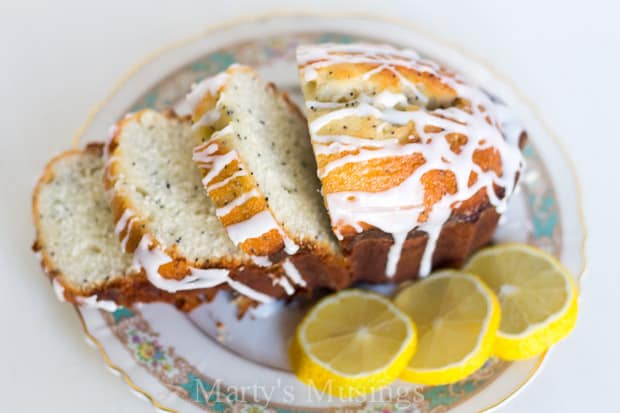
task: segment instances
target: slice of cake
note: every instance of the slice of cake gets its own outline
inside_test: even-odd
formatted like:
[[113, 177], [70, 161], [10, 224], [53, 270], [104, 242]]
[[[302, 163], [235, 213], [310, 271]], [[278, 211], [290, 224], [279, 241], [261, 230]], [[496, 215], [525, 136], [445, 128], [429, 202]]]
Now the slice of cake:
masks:
[[112, 213], [105, 200], [102, 183], [103, 160], [102, 153], [103, 145], [92, 144], [83, 151], [75, 150], [66, 152], [53, 159], [45, 169], [35, 188], [33, 199], [33, 215], [37, 236], [33, 248], [40, 258], [42, 266], [52, 281], [55, 291], [60, 299], [76, 304], [92, 306], [110, 311], [116, 310], [118, 304], [128, 306], [136, 302], [146, 302], [157, 301], [173, 303], [181, 309], [189, 311], [203, 301], [202, 295], [185, 293], [174, 295], [158, 289], [148, 282], [144, 273], [132, 265], [132, 256], [121, 251], [121, 246], [114, 232]]
[[171, 113], [161, 114], [148, 109], [128, 116], [115, 127], [107, 148], [108, 158], [104, 180], [106, 190], [110, 192], [110, 200], [117, 232], [125, 251], [133, 253], [136, 261], [145, 271], [148, 278], [157, 287], [169, 292], [226, 286], [240, 294], [261, 303], [295, 294], [296, 286], [305, 282], [285, 273], [281, 267], [265, 268], [255, 265], [250, 256], [234, 246], [216, 214], [216, 207], [205, 194], [201, 182], [201, 173], [192, 160], [192, 153], [195, 143], [189, 119], [180, 119]]
[[498, 219], [515, 187], [523, 163], [518, 144], [523, 135], [521, 127], [506, 123], [503, 110], [484, 93], [434, 62], [422, 59], [414, 52], [380, 45], [354, 44], [344, 45], [324, 44], [299, 47], [297, 56], [309, 127], [323, 193], [333, 229], [350, 259], [355, 279], [372, 281], [398, 281], [428, 274], [433, 266], [460, 265], [471, 252], [490, 240]]
[[251, 256], [257, 264], [267, 266], [280, 263], [291, 280], [304, 288], [307, 281], [315, 285], [339, 288], [349, 284], [350, 280], [338, 243], [331, 230], [328, 216], [324, 207], [305, 118], [285, 93], [278, 92], [273, 84], [268, 84], [261, 80], [253, 69], [245, 66], [233, 65], [227, 70], [194, 86], [187, 99], [188, 106], [193, 110], [193, 128], [198, 146], [194, 150], [193, 159], [202, 171], [204, 188], [215, 205], [215, 212], [234, 244]]

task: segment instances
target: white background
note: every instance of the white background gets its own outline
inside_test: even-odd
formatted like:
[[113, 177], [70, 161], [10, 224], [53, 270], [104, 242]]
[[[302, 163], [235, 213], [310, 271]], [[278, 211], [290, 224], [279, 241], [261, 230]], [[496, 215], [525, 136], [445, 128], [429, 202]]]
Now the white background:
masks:
[[[70, 137], [82, 123], [92, 105], [102, 99], [122, 73], [145, 54], [169, 42], [208, 28], [210, 24], [239, 16], [294, 9], [295, 1], [174, 1], [135, 0], [94, 2], [62, 0], [40, 2], [0, 0], [0, 272], [0, 412], [150, 412], [150, 405], [133, 396], [123, 381], [107, 372], [98, 353], [86, 345], [73, 308], [57, 302], [34, 257], [26, 253], [33, 239], [30, 211], [31, 186], [47, 159], [67, 147]], [[329, 1], [313, 0], [313, 10], [366, 11], [403, 18], [486, 59], [516, 83], [536, 104], [574, 157], [583, 186], [588, 230], [588, 269], [583, 285], [581, 311], [576, 331], [556, 348], [539, 377], [502, 411], [550, 412], [617, 411], [619, 353], [618, 310], [620, 271], [618, 232], [620, 145], [620, 30], [618, 1], [591, 0], [586, 2], [526, 0], [514, 1]]]

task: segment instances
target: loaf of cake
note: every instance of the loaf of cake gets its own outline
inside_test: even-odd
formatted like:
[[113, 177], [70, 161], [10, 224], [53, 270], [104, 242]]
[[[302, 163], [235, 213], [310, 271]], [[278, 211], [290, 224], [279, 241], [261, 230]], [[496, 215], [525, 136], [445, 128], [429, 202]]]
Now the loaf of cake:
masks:
[[134, 261], [144, 270], [149, 281], [158, 288], [171, 293], [206, 288], [228, 288], [259, 303], [265, 303], [287, 295], [288, 279], [281, 268], [265, 268], [255, 265], [250, 256], [237, 248], [231, 241], [216, 215], [216, 208], [203, 191], [200, 172], [192, 160], [192, 150], [195, 143], [189, 119], [181, 119], [170, 113], [159, 113], [149, 109], [127, 116], [114, 128], [106, 148], [107, 162], [103, 180], [109, 199], [117, 232], [124, 251], [134, 255]]
[[192, 116], [184, 117], [147, 110], [128, 115], [113, 127], [108, 143], [67, 152], [52, 160], [34, 190], [33, 213], [38, 237], [34, 247], [59, 296], [67, 301], [108, 309], [137, 302], [164, 301], [188, 311], [224, 289], [240, 297], [243, 306], [269, 302], [322, 288], [341, 289], [358, 282], [400, 282], [427, 275], [435, 266], [460, 266], [472, 252], [489, 242], [524, 165], [519, 148], [526, 134], [503, 105], [454, 73], [410, 51], [379, 45], [357, 44], [342, 45], [324, 44], [298, 48], [298, 61], [307, 120], [285, 94], [261, 80], [253, 69], [237, 65], [194, 86], [186, 101]]
[[188, 106], [193, 112], [193, 128], [197, 143], [193, 158], [202, 172], [204, 186], [215, 207], [215, 212], [234, 244], [251, 256], [255, 263], [265, 266], [280, 265], [292, 282], [293, 289], [309, 289], [318, 287], [341, 288], [348, 285], [351, 280], [338, 244], [331, 230], [327, 213], [324, 207], [305, 118], [286, 94], [278, 91], [274, 85], [262, 81], [254, 70], [246, 66], [234, 65], [225, 71], [194, 86], [187, 99]]
[[297, 56], [310, 134], [323, 194], [333, 228], [351, 264], [354, 279], [375, 282], [397, 282], [427, 275], [434, 266], [459, 266], [475, 250], [489, 241], [508, 199], [514, 190], [523, 163], [518, 144], [524, 136], [523, 130], [503, 116], [507, 112], [479, 89], [467, 83], [457, 75], [409, 50], [399, 50], [389, 46], [362, 44], [300, 46]]
[[50, 161], [36, 185], [33, 197], [33, 215], [37, 236], [33, 249], [39, 255], [42, 267], [49, 277], [59, 298], [72, 303], [113, 311], [120, 305], [129, 306], [137, 302], [168, 302], [187, 312], [209, 298], [209, 291], [184, 292], [172, 294], [157, 288], [148, 281], [143, 271], [133, 264], [132, 256], [121, 251], [121, 246], [115, 234], [112, 213], [104, 197], [102, 182], [103, 161], [102, 156], [103, 144], [91, 144], [84, 150], [75, 150], [64, 152]]

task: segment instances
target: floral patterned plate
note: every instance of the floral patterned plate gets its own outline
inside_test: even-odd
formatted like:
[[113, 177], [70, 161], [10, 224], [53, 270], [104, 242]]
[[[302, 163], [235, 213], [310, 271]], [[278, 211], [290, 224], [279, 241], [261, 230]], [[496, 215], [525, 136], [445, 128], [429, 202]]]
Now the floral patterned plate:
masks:
[[[467, 379], [451, 385], [427, 387], [398, 382], [374, 394], [356, 400], [339, 400], [301, 384], [288, 369], [286, 347], [293, 327], [303, 311], [302, 305], [261, 307], [239, 322], [227, 296], [221, 294], [216, 300], [186, 315], [165, 304], [142, 305], [132, 309], [121, 308], [113, 313], [77, 307], [85, 332], [111, 369], [121, 375], [136, 393], [146, 398], [159, 410], [173, 412], [279, 412], [354, 411], [377, 412], [406, 411], [412, 412], [481, 411], [494, 408], [518, 392], [538, 371], [545, 357], [517, 363], [508, 363], [493, 359]], [[257, 67], [263, 76], [289, 91], [294, 98], [299, 96], [294, 51], [299, 43], [370, 41], [409, 47], [458, 71], [511, 106], [526, 126], [531, 138], [524, 151], [527, 166], [519, 192], [515, 195], [496, 235], [497, 240], [528, 241], [557, 255], [574, 274], [581, 274], [584, 266], [584, 231], [577, 180], [560, 144], [537, 116], [531, 105], [504, 79], [487, 66], [461, 51], [403, 24], [364, 17], [323, 17], [297, 16], [264, 17], [219, 27], [156, 52], [132, 70], [96, 108], [74, 140], [73, 145], [106, 137], [108, 127], [127, 112], [149, 107], [160, 109], [178, 105], [193, 82], [222, 70], [235, 61]]]

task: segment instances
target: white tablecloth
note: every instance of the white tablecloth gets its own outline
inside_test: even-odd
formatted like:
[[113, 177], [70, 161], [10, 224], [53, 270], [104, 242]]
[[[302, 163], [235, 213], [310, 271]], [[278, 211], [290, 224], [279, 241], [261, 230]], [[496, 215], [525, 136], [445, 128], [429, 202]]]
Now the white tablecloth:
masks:
[[[153, 407], [133, 396], [122, 380], [107, 373], [98, 353], [86, 345], [72, 307], [57, 302], [35, 259], [26, 253], [33, 238], [30, 210], [31, 185], [49, 156], [66, 148], [71, 135], [81, 125], [92, 105], [103, 97], [117, 78], [142, 56], [168, 42], [197, 32], [214, 23], [240, 16], [292, 8], [293, 1], [165, 1], [144, 0], [91, 2], [68, 0], [46, 1], [6, 0], [0, 3], [0, 90], [3, 101], [0, 111], [0, 344], [0, 412], [150, 412]], [[510, 78], [540, 107], [547, 121], [562, 138], [576, 162], [583, 185], [589, 237], [588, 251], [589, 267], [583, 284], [581, 313], [575, 333], [554, 349], [541, 374], [503, 410], [509, 412], [547, 412], [618, 411], [615, 374], [618, 369], [618, 300], [619, 260], [618, 226], [620, 149], [620, 118], [618, 111], [620, 60], [620, 30], [618, 1], [592, 0], [586, 2], [525, 0], [517, 1], [354, 1], [314, 0], [312, 10], [363, 10], [411, 20], [418, 26], [482, 56]]]

